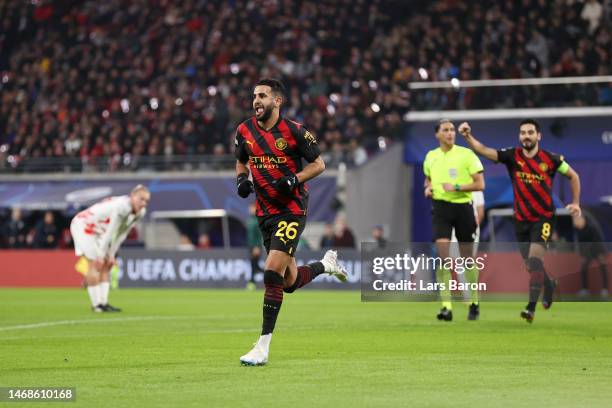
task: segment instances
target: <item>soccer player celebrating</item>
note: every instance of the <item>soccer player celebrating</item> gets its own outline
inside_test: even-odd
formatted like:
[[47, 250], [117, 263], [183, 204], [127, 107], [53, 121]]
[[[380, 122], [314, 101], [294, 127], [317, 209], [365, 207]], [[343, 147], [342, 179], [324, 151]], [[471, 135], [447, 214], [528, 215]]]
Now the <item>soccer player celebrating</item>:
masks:
[[110, 284], [110, 270], [116, 263], [116, 253], [132, 228], [146, 214], [146, 207], [150, 200], [150, 191], [143, 185], [136, 185], [128, 196], [118, 196], [108, 198], [80, 212], [73, 218], [70, 228], [74, 243], [76, 256], [83, 256], [88, 260], [89, 268], [86, 277], [87, 287], [93, 312], [118, 312], [122, 310], [107, 303]]
[[519, 243], [529, 243], [520, 246], [520, 250], [530, 276], [529, 293], [529, 302], [525, 310], [521, 312], [521, 317], [529, 323], [533, 322], [537, 302], [543, 287], [542, 305], [546, 310], [552, 306], [555, 284], [545, 272], [543, 260], [546, 248], [552, 233], [554, 214], [552, 195], [552, 184], [554, 175], [558, 172], [570, 180], [573, 201], [565, 207], [574, 217], [581, 214], [579, 202], [580, 194], [580, 180], [578, 175], [567, 163], [562, 156], [540, 149], [541, 134], [539, 123], [532, 119], [525, 119], [519, 125], [519, 140], [521, 147], [496, 150], [486, 146], [477, 140], [472, 134], [470, 125], [465, 121], [458, 129], [475, 152], [497, 163], [505, 164], [512, 182], [514, 194], [514, 216], [516, 237]]
[[[285, 89], [280, 81], [273, 79], [262, 79], [255, 86], [253, 96], [253, 107], [255, 115], [239, 125], [236, 132], [235, 147], [238, 195], [245, 198], [255, 191], [256, 199], [256, 213], [267, 254], [264, 270], [264, 282], [263, 321], [261, 335], [251, 351], [239, 358], [243, 365], [262, 365], [267, 363], [271, 338], [283, 299], [283, 292], [291, 293], [309, 283], [317, 276], [324, 273], [334, 276], [341, 281], [347, 281], [346, 271], [338, 264], [336, 251], [327, 251], [321, 261], [298, 267], [294, 258], [299, 239], [306, 222], [308, 192], [304, 183], [322, 173], [325, 168], [315, 137], [302, 125], [284, 118], [279, 113], [285, 97]], [[302, 157], [309, 163], [302, 166]], [[253, 181], [249, 180], [250, 171]]]
[[[483, 166], [478, 157], [469, 149], [455, 144], [456, 131], [453, 122], [443, 118], [435, 127], [435, 136], [441, 146], [428, 152], [424, 161], [423, 168], [425, 176], [425, 197], [432, 197], [433, 215], [433, 231], [439, 258], [448, 259], [450, 255], [450, 245], [453, 228], [459, 244], [459, 252], [462, 257], [473, 257], [473, 244], [477, 225], [472, 204], [472, 192], [484, 190]], [[445, 285], [444, 289], [440, 291], [443, 306], [437, 316], [438, 320], [449, 321], [453, 319], [451, 296], [448, 286], [451, 278], [451, 271], [441, 266], [436, 272], [437, 282]], [[468, 320], [478, 320], [480, 312], [477, 295], [473, 294], [468, 315]], [[479, 271], [474, 267], [465, 271], [465, 279], [470, 283], [477, 283]]]

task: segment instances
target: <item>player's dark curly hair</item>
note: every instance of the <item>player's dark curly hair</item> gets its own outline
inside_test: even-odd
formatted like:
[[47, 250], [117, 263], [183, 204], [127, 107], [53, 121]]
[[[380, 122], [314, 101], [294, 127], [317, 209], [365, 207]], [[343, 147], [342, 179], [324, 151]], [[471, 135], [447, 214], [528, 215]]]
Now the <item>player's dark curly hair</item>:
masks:
[[285, 86], [280, 80], [272, 78], [261, 78], [256, 85], [257, 86], [262, 85], [266, 86], [270, 86], [271, 90], [274, 95], [278, 95], [282, 97], [284, 100], [285, 96]]
[[530, 119], [525, 119], [521, 121], [519, 125], [519, 130], [521, 126], [525, 124], [530, 124], [534, 125], [535, 128], [538, 133], [540, 133], [540, 126], [538, 122], [536, 120], [532, 119], [528, 118]]

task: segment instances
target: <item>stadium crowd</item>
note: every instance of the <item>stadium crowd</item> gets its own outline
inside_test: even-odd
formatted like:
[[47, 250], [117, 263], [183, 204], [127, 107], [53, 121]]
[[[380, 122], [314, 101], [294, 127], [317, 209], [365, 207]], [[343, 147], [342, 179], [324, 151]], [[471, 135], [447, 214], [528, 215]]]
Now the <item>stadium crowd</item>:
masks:
[[51, 211], [39, 212], [23, 212], [19, 208], [15, 208], [10, 212], [10, 216], [4, 217], [0, 212], [0, 248], [24, 249], [29, 248], [45, 249], [68, 248], [72, 245], [72, 241], [68, 227], [67, 220]]
[[403, 115], [410, 110], [527, 106], [585, 105], [610, 102], [596, 85], [563, 91], [556, 88], [532, 90], [528, 97], [521, 88], [500, 98], [496, 91], [450, 90], [411, 92], [407, 83], [414, 81], [590, 75], [610, 75], [610, 2], [603, 6], [599, 0], [542, 0], [461, 2], [453, 0], [405, 2], [382, 0], [295, 1], [291, 0], [110, 0], [106, 1], [34, 0], [27, 2], [9, 0], [0, 4], [0, 165], [16, 167], [23, 158], [51, 157], [80, 159], [83, 164], [105, 163], [111, 170], [131, 167], [141, 156], [208, 155], [223, 156], [232, 152], [234, 127], [251, 114], [251, 87], [260, 76], [282, 77], [288, 87], [286, 115], [306, 124], [317, 135], [327, 163], [363, 163], [371, 152], [404, 134]]

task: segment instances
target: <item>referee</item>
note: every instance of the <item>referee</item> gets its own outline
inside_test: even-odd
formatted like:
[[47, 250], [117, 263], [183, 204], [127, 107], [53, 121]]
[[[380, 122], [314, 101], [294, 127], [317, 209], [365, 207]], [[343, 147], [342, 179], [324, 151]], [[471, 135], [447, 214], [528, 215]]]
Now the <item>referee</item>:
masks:
[[[472, 192], [484, 190], [483, 166], [480, 160], [472, 150], [455, 144], [456, 133], [454, 124], [449, 119], [441, 119], [435, 128], [435, 136], [441, 146], [428, 152], [423, 165], [426, 178], [425, 183], [425, 197], [432, 197], [433, 217], [433, 233], [439, 257], [444, 261], [449, 257], [449, 247], [453, 227], [459, 244], [459, 250], [462, 257], [472, 257], [474, 237], [477, 226], [472, 207]], [[438, 320], [447, 321], [452, 321], [452, 312], [451, 293], [448, 286], [451, 275], [451, 271], [442, 265], [436, 272], [436, 279], [438, 283], [444, 283], [444, 289], [440, 290], [443, 307], [437, 315]], [[479, 304], [477, 298], [472, 298], [468, 316], [468, 320], [477, 320], [479, 316]], [[478, 283], [478, 268], [472, 268], [465, 271], [466, 283]]]

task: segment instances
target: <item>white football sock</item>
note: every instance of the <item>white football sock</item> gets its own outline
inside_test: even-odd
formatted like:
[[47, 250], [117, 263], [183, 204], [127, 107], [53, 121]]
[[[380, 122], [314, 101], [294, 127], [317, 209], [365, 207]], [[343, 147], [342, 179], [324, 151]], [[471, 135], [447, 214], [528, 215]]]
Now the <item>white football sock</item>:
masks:
[[110, 285], [111, 284], [107, 281], [108, 282], [100, 282], [99, 288], [100, 292], [100, 302], [103, 306], [104, 305], [108, 304], [108, 297]]
[[89, 285], [88, 285], [87, 289], [93, 307], [96, 307], [99, 303], [99, 292], [100, 286], [98, 285], [93, 286]]
[[271, 342], [272, 333], [269, 333], [271, 334], [261, 335], [258, 341], [258, 345], [267, 352], [269, 351], [270, 342]]

